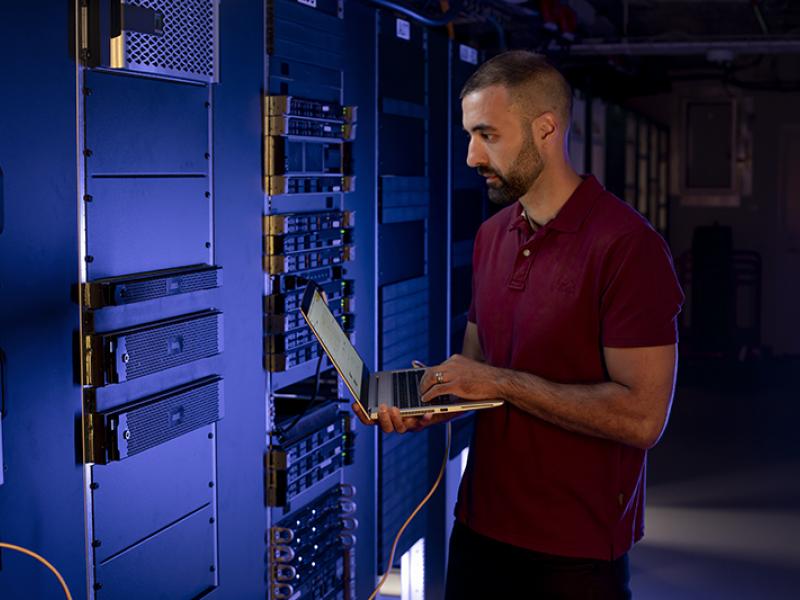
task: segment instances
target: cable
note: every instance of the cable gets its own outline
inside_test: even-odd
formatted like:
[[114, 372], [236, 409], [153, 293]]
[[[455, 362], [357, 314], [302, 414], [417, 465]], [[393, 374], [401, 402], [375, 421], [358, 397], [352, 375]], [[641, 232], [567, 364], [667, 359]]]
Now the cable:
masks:
[[[449, 0], [439, 0], [440, 7], [443, 13], [446, 15], [450, 8]], [[453, 23], [449, 22], [446, 26], [448, 34], [449, 39], [455, 39], [455, 31]]]
[[321, 368], [324, 356], [325, 356], [324, 352], [321, 352], [317, 363], [315, 375], [315, 383], [313, 392], [310, 401], [306, 406], [294, 419], [287, 427], [280, 427], [280, 433], [286, 435], [289, 431], [295, 427], [302, 417], [308, 413], [318, 400], [321, 372]]
[[72, 596], [66, 583], [62, 576], [56, 568], [44, 558], [38, 554], [25, 548], [4, 542], [0, 542], [0, 548], [5, 548], [25, 554], [37, 560], [43, 564], [55, 575], [63, 590], [67, 600], [72, 600]]
[[458, 1], [454, 2], [447, 12], [439, 17], [433, 18], [422, 15], [402, 5], [389, 0], [367, 0], [370, 2], [379, 6], [390, 9], [403, 14], [425, 25], [436, 27], [448, 25], [457, 17], [460, 11], [462, 2]]
[[431, 489], [408, 518], [400, 529], [395, 538], [392, 546], [386, 570], [383, 576], [369, 598], [369, 600], [374, 600], [387, 579], [394, 561], [395, 552], [400, 538], [409, 524], [436, 491], [443, 477], [449, 456], [452, 434], [450, 420], [446, 424], [446, 447], [438, 476]]
[[507, 49], [506, 35], [504, 30], [502, 26], [497, 19], [491, 16], [486, 16], [485, 18], [488, 23], [494, 27], [497, 32], [498, 40], [498, 47], [500, 51], [506, 51]]
[[[320, 384], [321, 368], [325, 353], [321, 351], [317, 362], [315, 374], [315, 383], [313, 392], [310, 401], [306, 406], [294, 419], [288, 426], [279, 428], [281, 433], [285, 435], [293, 428], [294, 428], [303, 416], [308, 413], [316, 402], [318, 398]], [[317, 285], [316, 282], [301, 276], [297, 276], [298, 283], [302, 280], [306, 285]], [[327, 295], [321, 289], [320, 293], [327, 306]]]

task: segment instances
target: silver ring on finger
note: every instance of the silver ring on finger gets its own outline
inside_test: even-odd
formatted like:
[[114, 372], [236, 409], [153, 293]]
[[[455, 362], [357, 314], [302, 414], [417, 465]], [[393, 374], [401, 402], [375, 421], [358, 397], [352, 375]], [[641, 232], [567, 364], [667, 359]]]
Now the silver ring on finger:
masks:
[[443, 372], [439, 371], [437, 371], [433, 373], [437, 384], [443, 384], [444, 382], [444, 376]]

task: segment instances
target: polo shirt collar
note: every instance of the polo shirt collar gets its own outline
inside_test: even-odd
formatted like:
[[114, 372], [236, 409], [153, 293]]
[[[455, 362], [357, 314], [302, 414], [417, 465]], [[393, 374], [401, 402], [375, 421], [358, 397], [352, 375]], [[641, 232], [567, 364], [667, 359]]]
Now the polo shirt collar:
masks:
[[[554, 218], [543, 227], [562, 232], [574, 232], [578, 231], [591, 210], [597, 198], [604, 189], [593, 175], [583, 176], [583, 181], [576, 189]], [[514, 210], [510, 211], [509, 231], [523, 227], [528, 228], [529, 226], [523, 214], [523, 205], [518, 201]]]

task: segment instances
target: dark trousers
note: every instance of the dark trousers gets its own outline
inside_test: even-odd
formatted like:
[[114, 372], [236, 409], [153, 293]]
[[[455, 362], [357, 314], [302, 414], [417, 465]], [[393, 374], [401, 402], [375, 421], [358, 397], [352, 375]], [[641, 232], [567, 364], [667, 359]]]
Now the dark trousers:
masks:
[[535, 552], [502, 543], [478, 534], [456, 521], [450, 540], [445, 600], [500, 599], [571, 600], [628, 600], [632, 597], [629, 585], [630, 578], [627, 554], [613, 561], [563, 557]]

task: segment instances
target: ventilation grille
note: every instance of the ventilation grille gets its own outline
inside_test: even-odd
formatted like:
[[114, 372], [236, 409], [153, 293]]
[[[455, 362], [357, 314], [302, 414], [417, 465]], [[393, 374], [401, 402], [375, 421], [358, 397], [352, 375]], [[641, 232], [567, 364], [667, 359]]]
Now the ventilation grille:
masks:
[[[378, 525], [378, 564], [386, 564], [397, 531], [403, 524], [409, 514], [414, 511], [418, 499], [424, 497], [427, 491], [429, 446], [427, 436], [394, 436], [382, 434], [379, 475], [379, 504], [380, 508]], [[396, 555], [402, 555], [413, 545], [414, 541], [425, 535], [425, 519], [414, 519], [396, 547]]]
[[427, 277], [420, 277], [381, 287], [381, 317], [382, 321], [381, 340], [381, 363], [383, 369], [408, 368], [412, 360], [427, 362], [429, 350], [427, 337], [429, 318], [429, 293]]
[[164, 397], [119, 415], [116, 436], [119, 460], [139, 453], [219, 420], [223, 415], [223, 387], [221, 378], [216, 379], [189, 390]]
[[[331, 524], [340, 525], [340, 518], [342, 511], [342, 500], [352, 500], [352, 494], [347, 495], [346, 484], [336, 484], [320, 494], [308, 504], [294, 514], [285, 517], [276, 523], [271, 530], [271, 539], [274, 546], [285, 540], [276, 537], [276, 535], [287, 534], [286, 529], [291, 531], [289, 544], [296, 545], [293, 542], [304, 533], [313, 534], [317, 532], [325, 533], [323, 527], [316, 527], [319, 525]], [[316, 526], [315, 531], [307, 531]], [[333, 515], [333, 520], [329, 517]]]
[[221, 349], [221, 333], [222, 315], [218, 312], [207, 316], [142, 331], [120, 337], [117, 360], [119, 380], [124, 381], [154, 373], [218, 354]]
[[87, 308], [98, 309], [108, 306], [131, 304], [181, 294], [197, 292], [217, 288], [222, 284], [222, 267], [192, 267], [134, 274], [127, 276], [96, 280], [85, 285], [83, 300]]
[[114, 295], [118, 304], [134, 303], [181, 293], [187, 293], [216, 288], [219, 284], [219, 269], [210, 270], [130, 283], [118, 285]]
[[381, 223], [393, 223], [427, 219], [429, 217], [430, 191], [427, 178], [419, 177], [382, 176], [380, 180], [381, 190]]
[[128, 0], [128, 4], [152, 9], [163, 14], [163, 35], [153, 35], [131, 31], [122, 31], [124, 64], [119, 66], [126, 69], [212, 83], [217, 81], [217, 0]]

